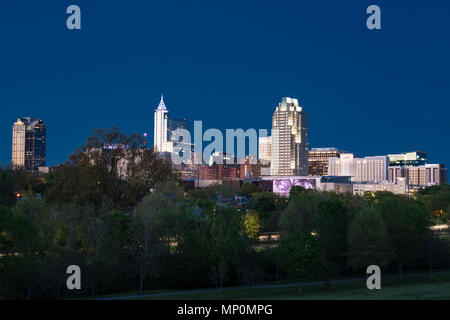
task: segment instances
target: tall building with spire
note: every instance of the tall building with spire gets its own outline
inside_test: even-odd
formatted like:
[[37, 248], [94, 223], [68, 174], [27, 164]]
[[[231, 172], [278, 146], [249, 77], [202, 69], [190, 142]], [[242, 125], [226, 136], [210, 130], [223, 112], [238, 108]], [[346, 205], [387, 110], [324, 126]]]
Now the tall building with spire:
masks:
[[39, 167], [44, 167], [46, 164], [46, 127], [42, 120], [28, 117], [22, 117], [15, 122], [13, 126], [12, 151], [12, 167], [15, 169], [24, 169], [31, 172], [37, 172]]
[[168, 141], [168, 125], [167, 127], [168, 121], [168, 110], [164, 102], [163, 95], [161, 95], [161, 99], [159, 104], [154, 114], [154, 150], [157, 152], [172, 152], [173, 148], [172, 143]]
[[308, 176], [308, 153], [307, 130], [307, 119], [306, 115], [299, 104], [297, 99], [287, 97], [283, 97], [273, 115], [272, 122], [271, 166], [270, 169], [271, 176]]

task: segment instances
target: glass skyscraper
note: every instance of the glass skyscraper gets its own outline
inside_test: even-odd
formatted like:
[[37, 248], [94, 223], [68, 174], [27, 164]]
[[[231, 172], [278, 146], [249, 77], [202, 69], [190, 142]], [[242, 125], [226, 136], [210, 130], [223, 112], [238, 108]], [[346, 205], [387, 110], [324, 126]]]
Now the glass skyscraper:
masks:
[[46, 167], [46, 127], [42, 120], [28, 117], [22, 117], [15, 122], [13, 126], [12, 153], [12, 167], [15, 169], [24, 169], [31, 172], [37, 172], [39, 167]]

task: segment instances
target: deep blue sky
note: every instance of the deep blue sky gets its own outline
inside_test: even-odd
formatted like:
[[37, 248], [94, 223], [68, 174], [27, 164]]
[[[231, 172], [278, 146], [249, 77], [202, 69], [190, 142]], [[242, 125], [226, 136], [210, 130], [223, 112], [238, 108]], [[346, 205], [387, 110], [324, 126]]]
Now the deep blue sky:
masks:
[[[431, 162], [450, 164], [449, 134], [450, 104], [450, 1], [371, 1], [243, 1], [103, 0], [42, 0], [38, 1], [0, 0], [0, 165], [10, 163], [12, 124], [20, 116], [42, 117], [48, 128], [48, 165], [55, 165], [66, 160], [75, 148], [84, 144], [92, 129], [114, 125], [128, 132], [150, 132], [152, 143], [153, 113], [163, 92], [171, 116], [203, 121], [204, 128], [271, 128], [271, 114], [282, 96], [294, 96], [298, 98], [309, 118], [309, 147], [335, 146], [362, 155], [378, 155], [416, 150], [428, 151]], [[66, 27], [66, 7], [71, 4], [80, 5], [82, 13], [82, 31], [69, 31]], [[366, 9], [371, 3], [381, 6], [382, 30], [372, 32], [366, 28]]]

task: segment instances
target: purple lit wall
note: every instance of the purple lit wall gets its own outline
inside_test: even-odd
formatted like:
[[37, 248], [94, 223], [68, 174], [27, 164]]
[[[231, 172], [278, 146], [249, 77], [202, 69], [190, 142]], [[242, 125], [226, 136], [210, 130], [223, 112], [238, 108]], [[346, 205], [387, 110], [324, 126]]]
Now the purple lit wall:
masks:
[[273, 191], [274, 193], [283, 194], [287, 194], [289, 193], [292, 186], [300, 186], [306, 189], [316, 188], [316, 181], [313, 179], [297, 179], [293, 178], [291, 179], [277, 179], [273, 180]]

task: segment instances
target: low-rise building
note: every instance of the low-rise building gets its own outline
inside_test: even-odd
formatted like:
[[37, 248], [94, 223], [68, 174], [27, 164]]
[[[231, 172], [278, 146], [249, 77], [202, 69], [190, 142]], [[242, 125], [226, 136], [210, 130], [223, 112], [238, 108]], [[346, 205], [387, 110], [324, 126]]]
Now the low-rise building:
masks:
[[321, 191], [344, 193], [348, 192], [357, 195], [361, 195], [365, 192], [389, 191], [395, 194], [409, 196], [409, 188], [407, 178], [397, 178], [396, 182], [392, 183], [387, 181], [377, 182], [360, 182], [358, 183], [352, 182], [350, 176], [326, 176], [322, 177], [314, 176], [289, 176], [285, 177], [281, 176], [276, 176], [274, 177], [262, 177], [259, 183], [260, 189], [267, 191], [271, 190], [269, 186], [272, 182], [272, 192], [282, 196], [289, 196], [292, 187], [299, 186], [308, 189], [315, 189]]
[[374, 193], [378, 191], [387, 191], [396, 194], [400, 195], [409, 196], [409, 190], [408, 179], [399, 177], [401, 178], [396, 178], [395, 182], [384, 181], [379, 183], [353, 183], [353, 194], [358, 195], [362, 195], [366, 192]]
[[292, 187], [297, 186], [307, 189], [314, 189], [322, 191], [352, 192], [350, 177], [341, 176], [337, 177], [328, 176], [324, 177], [320, 176], [271, 176], [269, 177], [261, 177], [260, 184], [261, 190], [263, 186], [267, 189], [267, 181], [272, 184], [272, 192], [282, 196], [288, 196]]
[[447, 170], [444, 164], [427, 164], [419, 166], [390, 166], [388, 170], [388, 182], [394, 182], [396, 178], [403, 177], [408, 179], [409, 185], [413, 185], [425, 187], [428, 186], [439, 185], [447, 183]]
[[239, 164], [239, 176], [241, 179], [252, 178], [258, 178], [260, 175], [260, 164], [256, 159], [254, 156], [246, 156], [246, 157], [243, 164]]

